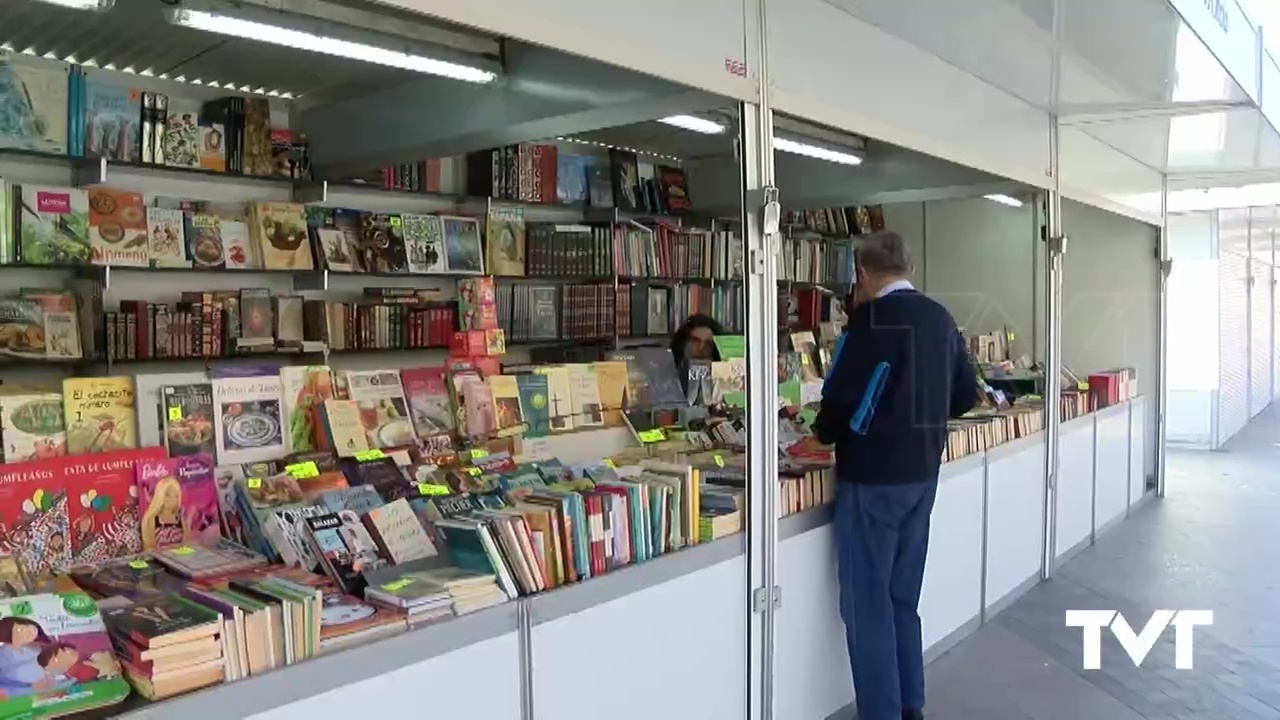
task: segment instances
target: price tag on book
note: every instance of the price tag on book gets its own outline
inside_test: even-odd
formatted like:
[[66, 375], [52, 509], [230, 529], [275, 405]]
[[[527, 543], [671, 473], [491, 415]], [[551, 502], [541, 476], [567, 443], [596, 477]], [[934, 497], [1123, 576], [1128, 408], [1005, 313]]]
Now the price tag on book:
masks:
[[362, 451], [355, 453], [354, 458], [360, 462], [366, 462], [383, 459], [386, 457], [385, 453], [380, 449], [371, 449], [366, 451]]
[[472, 459], [480, 459], [488, 456], [489, 452], [485, 449], [481, 448], [470, 449], [470, 455]]
[[1089, 384], [1085, 381], [1077, 381], [1077, 389], [1084, 391], [1089, 389]]
[[616, 470], [616, 465], [614, 461], [610, 458], [604, 458], [602, 463], [605, 467]]
[[315, 477], [319, 475], [318, 467], [314, 461], [307, 461], [307, 462], [291, 464], [285, 467], [285, 471], [292, 477], [296, 479], [305, 479]]
[[717, 466], [721, 468], [725, 467], [725, 462], [723, 456], [720, 454], [716, 454], [714, 457], [714, 461]]
[[168, 418], [170, 422], [179, 422], [182, 418], [182, 408], [179, 406], [173, 406], [168, 409]]
[[247, 488], [252, 489], [260, 489], [263, 483], [261, 478], [248, 478], [246, 481]]
[[144, 560], [135, 560], [129, 562], [128, 566], [133, 569], [137, 569], [139, 570], [148, 568], [148, 563]]
[[481, 473], [481, 469], [474, 467], [467, 467], [466, 472], [470, 475], [475, 476], [479, 476]]
[[444, 485], [425, 483], [418, 483], [417, 487], [419, 495], [424, 496], [429, 496], [448, 495], [451, 491], [449, 487]]
[[806, 354], [802, 354], [800, 359], [802, 364], [806, 366], [810, 364], [810, 357]]
[[173, 555], [182, 556], [187, 556], [191, 555], [195, 553], [194, 549], [188, 546], [182, 546], [175, 548], [170, 551]]
[[401, 578], [401, 579], [382, 585], [382, 589], [392, 593], [403, 589], [414, 582], [414, 578]]
[[643, 443], [655, 443], [664, 441], [666, 438], [665, 433], [660, 429], [654, 429], [639, 432], [638, 435], [639, 440]]

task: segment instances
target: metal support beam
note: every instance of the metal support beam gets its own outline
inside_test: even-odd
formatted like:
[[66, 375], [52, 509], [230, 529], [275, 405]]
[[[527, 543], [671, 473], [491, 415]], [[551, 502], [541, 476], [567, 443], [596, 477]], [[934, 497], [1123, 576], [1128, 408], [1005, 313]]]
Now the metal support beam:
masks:
[[1150, 119], [1167, 118], [1223, 112], [1236, 109], [1253, 108], [1253, 104], [1248, 101], [1214, 101], [1191, 101], [1169, 102], [1164, 101], [1129, 103], [1105, 103], [1066, 105], [1059, 107], [1058, 115], [1063, 126], [1081, 125]]
[[1168, 209], [1168, 178], [1162, 175], [1161, 204], [1162, 222], [1157, 241], [1158, 281], [1158, 329], [1157, 384], [1155, 416], [1156, 422], [1156, 452], [1155, 463], [1157, 495], [1164, 498], [1166, 485], [1166, 443], [1168, 396], [1168, 283], [1171, 266], [1168, 236], [1169, 232]]
[[[1052, 179], [1051, 188], [1045, 197], [1043, 240], [1045, 244], [1044, 328], [1045, 333], [1044, 368], [1045, 373], [1044, 402], [1045, 445], [1042, 562], [1041, 577], [1046, 580], [1054, 574], [1057, 551], [1057, 491], [1058, 483], [1061, 380], [1061, 317], [1062, 257], [1066, 242], [1062, 226], [1062, 189], [1060, 159], [1060, 124], [1057, 114], [1050, 114], [1048, 130], [1048, 171]], [[1063, 44], [1063, 0], [1053, 0], [1053, 62], [1051, 68], [1051, 101], [1057, 106], [1060, 91]]]

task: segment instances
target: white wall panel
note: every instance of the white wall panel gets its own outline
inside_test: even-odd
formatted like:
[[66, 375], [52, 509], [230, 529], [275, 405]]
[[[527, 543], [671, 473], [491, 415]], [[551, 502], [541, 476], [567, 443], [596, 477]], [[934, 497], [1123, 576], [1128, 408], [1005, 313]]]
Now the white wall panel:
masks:
[[1080, 127], [1062, 127], [1060, 134], [1060, 169], [1065, 197], [1155, 224], [1160, 224], [1158, 203], [1154, 208], [1138, 200], [1155, 192], [1157, 199], [1161, 188], [1161, 177], [1159, 172], [1093, 136]]
[[[1214, 441], [1214, 432], [1217, 408], [1216, 404], [1217, 390], [1182, 390], [1170, 388], [1168, 395], [1166, 438], [1169, 443], [1193, 448], [1212, 449]], [[1141, 454], [1141, 443], [1134, 443], [1134, 448]], [[1215, 351], [1217, 343], [1212, 343]]]
[[768, 2], [770, 73], [776, 110], [928, 153], [942, 158], [1041, 187], [1047, 186], [1047, 113], [840, 8], [819, 0]]
[[[416, 716], [421, 714], [425, 691], [429, 696], [433, 715], [444, 717], [471, 717], [498, 720], [517, 720], [521, 717], [520, 698], [519, 650], [516, 633], [512, 633], [488, 640], [351, 685], [341, 686], [301, 701], [249, 716], [253, 720], [315, 720], [319, 718]], [[483, 678], [483, 692], [458, 690], [464, 688], [474, 688], [478, 678]]]
[[775, 667], [775, 716], [779, 718], [824, 718], [853, 701], [853, 687], [844, 625], [839, 613], [835, 535], [833, 524], [826, 525], [780, 541], [777, 550], [777, 581], [784, 590], [784, 603], [776, 614]]
[[1217, 0], [1211, 3], [1200, 0], [1168, 0], [1171, 4], [1237, 82], [1255, 101], [1258, 97], [1258, 69], [1256, 61], [1256, 33], [1236, 0]]
[[987, 486], [987, 563], [985, 597], [986, 607], [990, 608], [1039, 572], [1041, 565], [1044, 507], [1044, 436], [1039, 433], [1019, 443], [1016, 451], [998, 448], [988, 453]]
[[1223, 251], [1219, 257], [1219, 359], [1218, 432], [1216, 444], [1221, 445], [1243, 428], [1249, 417], [1248, 306], [1248, 262], [1246, 257], [1235, 252]]
[[[1131, 470], [1130, 408], [1126, 405], [1104, 409], [1097, 415], [1095, 461], [1094, 530], [1100, 530], [1110, 522], [1125, 515], [1130, 491], [1129, 483]], [[1137, 440], [1143, 440], [1140, 434]]]
[[[535, 716], [557, 720], [598, 720], [603, 716], [620, 720], [660, 717], [693, 717], [709, 720], [738, 720], [746, 715], [746, 605], [743, 594], [746, 583], [746, 563], [741, 556], [719, 564], [534, 627], [532, 633]], [[615, 668], [598, 670], [605, 656], [615, 653], [611, 648], [623, 648]], [[640, 681], [660, 691], [635, 695]], [[478, 713], [458, 713], [459, 717], [489, 717]]]
[[1271, 364], [1273, 350], [1272, 345], [1271, 264], [1254, 258], [1251, 263], [1250, 310], [1249, 326], [1250, 342], [1249, 360], [1251, 369], [1250, 378], [1250, 417], [1256, 416], [1270, 404], [1272, 371]]
[[1144, 437], [1146, 417], [1145, 408], [1146, 398], [1138, 398], [1130, 402], [1129, 423], [1130, 427], [1129, 462], [1129, 502], [1131, 506], [1144, 496], [1147, 486], [1147, 477], [1144, 473], [1144, 465], [1141, 445], [1133, 441], [1134, 438]]
[[1061, 425], [1059, 445], [1059, 468], [1056, 513], [1057, 524], [1055, 557], [1060, 557], [1091, 536], [1092, 528], [1094, 460], [1094, 418], [1089, 415]]
[[922, 622], [923, 647], [927, 650], [979, 615], [981, 608], [981, 584], [983, 519], [982, 514], [984, 467], [984, 456], [973, 456], [943, 466], [931, 523], [930, 542], [919, 609]]
[[676, 0], [652, 0], [642, 3], [568, 0], [378, 0], [383, 3], [467, 26], [580, 55], [742, 100], [753, 100], [755, 84], [732, 70], [734, 64], [744, 64], [744, 3], [739, 0], [701, 0], [693, 4]]

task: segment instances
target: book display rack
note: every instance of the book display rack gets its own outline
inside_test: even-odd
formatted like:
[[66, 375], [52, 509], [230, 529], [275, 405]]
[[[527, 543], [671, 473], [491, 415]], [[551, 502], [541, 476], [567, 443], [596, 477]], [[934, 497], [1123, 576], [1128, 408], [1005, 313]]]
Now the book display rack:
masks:
[[[749, 632], [772, 613], [777, 647], [770, 650], [777, 718], [825, 717], [850, 699], [832, 597], [830, 509], [837, 483], [830, 453], [805, 443], [844, 322], [858, 237], [884, 228], [907, 233], [895, 183], [939, 168], [861, 137], [853, 155], [834, 149], [828, 130], [804, 143], [795, 120], [778, 127], [779, 232], [763, 244], [746, 139], [750, 104], [600, 62], [407, 14], [310, 1], [260, 15], [255, 2], [99, 3], [97, 12], [33, 0], [0, 0], [8, 34], [0, 42], [0, 216], [0, 623], [27, 617], [66, 670], [0, 695], [0, 715], [92, 712], [144, 718], [405, 713], [429, 697], [434, 715], [595, 720], [606, 705], [620, 717], [747, 717]], [[1024, 591], [1041, 572], [1047, 423], [1042, 386], [999, 385], [991, 373], [976, 411], [950, 424], [934, 531], [948, 538], [932, 555], [921, 612], [930, 653], [940, 652]], [[1071, 553], [1135, 507], [1145, 408], [1133, 371], [1107, 371], [1066, 386], [1058, 413], [1070, 451], [1055, 560]], [[314, 52], [226, 30], [284, 23], [313, 11], [291, 31], [377, 46], [436, 65], [335, 57], [332, 43]], [[608, 652], [659, 673], [663, 697], [619, 709], [635, 677], [605, 671], [589, 682], [563, 669]], [[984, 328], [970, 335], [975, 361], [1033, 374]], [[64, 46], [63, 35], [137, 37], [138, 57]], [[716, 321], [716, 337], [673, 348], [673, 335], [695, 314]], [[866, 161], [856, 187], [830, 169]], [[776, 570], [772, 604], [758, 572]], [[971, 177], [946, 169], [957, 188]]]

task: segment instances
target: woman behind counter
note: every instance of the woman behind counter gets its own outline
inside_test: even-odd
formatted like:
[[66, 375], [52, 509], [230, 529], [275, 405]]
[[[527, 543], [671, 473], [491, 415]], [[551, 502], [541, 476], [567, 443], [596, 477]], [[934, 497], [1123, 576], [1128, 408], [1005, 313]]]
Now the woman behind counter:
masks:
[[714, 341], [716, 335], [723, 334], [723, 327], [714, 319], [702, 313], [690, 317], [681, 325], [672, 338], [671, 351], [678, 367], [682, 367], [690, 360], [704, 360], [719, 361], [720, 357]]

